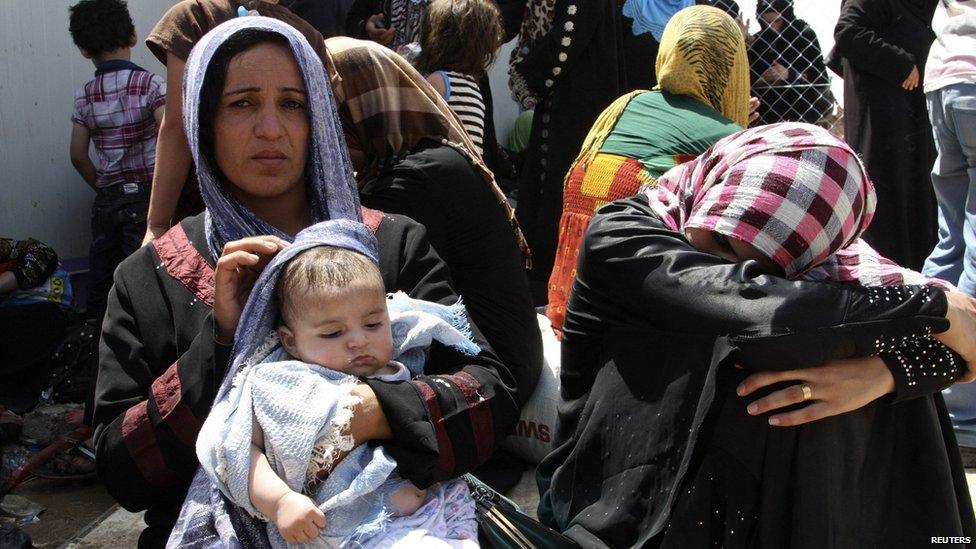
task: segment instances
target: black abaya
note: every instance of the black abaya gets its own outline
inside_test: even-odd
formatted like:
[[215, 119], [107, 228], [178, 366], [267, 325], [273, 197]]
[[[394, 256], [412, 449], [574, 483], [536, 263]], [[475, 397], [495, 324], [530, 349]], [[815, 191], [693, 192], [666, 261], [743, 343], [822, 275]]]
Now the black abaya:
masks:
[[924, 75], [924, 64], [934, 35], [930, 27], [936, 1], [884, 0], [847, 0], [835, 29], [836, 55], [841, 58], [845, 87], [845, 138], [861, 156], [877, 191], [878, 205], [874, 220], [864, 238], [883, 255], [906, 267], [918, 270], [935, 245], [937, 228], [936, 203], [930, 180], [930, 172], [936, 155], [921, 82], [913, 91], [904, 90], [901, 86], [915, 66]]

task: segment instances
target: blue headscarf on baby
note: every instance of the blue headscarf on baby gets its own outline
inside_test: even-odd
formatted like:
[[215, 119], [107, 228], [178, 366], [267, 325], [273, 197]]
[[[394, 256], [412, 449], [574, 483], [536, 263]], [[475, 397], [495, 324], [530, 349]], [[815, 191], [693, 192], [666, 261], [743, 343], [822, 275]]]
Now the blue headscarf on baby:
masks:
[[220, 25], [205, 35], [193, 49], [187, 61], [183, 85], [183, 125], [196, 168], [202, 197], [206, 206], [205, 221], [208, 244], [212, 258], [218, 258], [226, 242], [257, 235], [274, 235], [289, 241], [295, 235], [289, 235], [259, 217], [225, 189], [215, 174], [215, 159], [205, 157], [201, 152], [200, 101], [207, 69], [216, 51], [233, 35], [245, 29], [263, 30], [279, 34], [286, 38], [304, 81], [309, 115], [310, 139], [305, 177], [308, 188], [310, 219], [313, 224], [330, 219], [360, 220], [360, 205], [342, 128], [338, 118], [334, 96], [321, 59], [301, 33], [291, 26], [278, 20], [259, 16], [237, 17]]
[[[287, 263], [299, 254], [312, 248], [325, 245], [347, 249], [362, 254], [377, 263], [378, 259], [376, 239], [370, 230], [360, 222], [347, 219], [335, 219], [315, 224], [299, 232], [293, 243], [276, 254], [262, 272], [255, 283], [243, 311], [236, 331], [231, 363], [231, 372], [258, 347], [263, 343], [276, 328], [279, 307], [276, 296], [277, 283]], [[217, 399], [221, 398], [229, 387], [232, 376], [227, 376], [218, 393]]]

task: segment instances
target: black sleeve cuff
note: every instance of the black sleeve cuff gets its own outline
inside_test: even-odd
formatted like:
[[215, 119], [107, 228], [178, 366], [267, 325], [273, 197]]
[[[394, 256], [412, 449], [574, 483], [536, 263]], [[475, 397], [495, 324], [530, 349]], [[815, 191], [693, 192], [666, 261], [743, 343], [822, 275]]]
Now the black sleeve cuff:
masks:
[[438, 456], [438, 447], [435, 433], [422, 398], [417, 389], [411, 382], [388, 382], [372, 379], [362, 379], [374, 392], [389, 424], [393, 436], [392, 440], [378, 441], [396, 461], [399, 474], [419, 487], [423, 488], [432, 484], [432, 471]]
[[934, 393], [951, 386], [965, 367], [965, 363], [961, 356], [939, 342], [929, 337], [925, 337], [907, 341], [896, 347], [880, 351], [879, 355], [891, 372], [895, 382], [895, 392], [892, 402], [898, 402]]

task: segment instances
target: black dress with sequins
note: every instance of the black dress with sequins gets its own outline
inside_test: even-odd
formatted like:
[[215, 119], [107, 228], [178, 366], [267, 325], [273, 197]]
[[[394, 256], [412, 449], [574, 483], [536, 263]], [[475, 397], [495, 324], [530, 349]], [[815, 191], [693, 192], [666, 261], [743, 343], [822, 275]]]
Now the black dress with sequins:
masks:
[[[926, 547], [933, 536], [976, 538], [976, 522], [959, 454], [940, 390], [951, 384], [965, 363], [929, 335], [947, 329], [945, 293], [926, 286], [867, 287], [827, 282], [791, 281], [764, 274], [755, 261], [733, 264], [694, 249], [683, 236], [667, 228], [651, 211], [644, 196], [609, 203], [593, 218], [580, 256], [579, 270], [567, 310], [562, 351], [562, 398], [553, 452], [539, 465], [541, 519], [588, 547]], [[739, 398], [734, 389], [754, 370], [796, 370], [836, 359], [880, 355], [894, 375], [896, 391], [857, 410], [796, 427], [769, 427], [766, 416], [748, 416], [745, 406], [757, 397]]]

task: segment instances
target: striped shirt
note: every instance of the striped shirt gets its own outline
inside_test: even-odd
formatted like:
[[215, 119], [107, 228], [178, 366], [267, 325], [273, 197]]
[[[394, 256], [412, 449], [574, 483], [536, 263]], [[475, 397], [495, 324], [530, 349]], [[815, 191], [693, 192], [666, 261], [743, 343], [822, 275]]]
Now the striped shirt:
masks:
[[438, 71], [444, 80], [445, 88], [444, 96], [447, 103], [460, 120], [475, 146], [479, 155], [483, 153], [483, 145], [485, 122], [485, 104], [477, 81], [470, 76], [455, 71]]
[[125, 60], [110, 60], [99, 65], [93, 79], [75, 93], [72, 122], [88, 129], [98, 157], [96, 187], [101, 188], [129, 182], [147, 185], [151, 183], [154, 167], [157, 126], [153, 113], [165, 104], [166, 85], [164, 79]]

